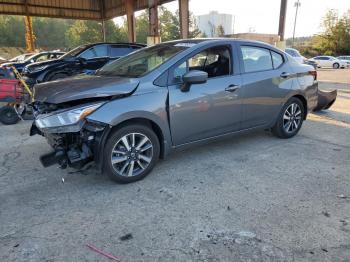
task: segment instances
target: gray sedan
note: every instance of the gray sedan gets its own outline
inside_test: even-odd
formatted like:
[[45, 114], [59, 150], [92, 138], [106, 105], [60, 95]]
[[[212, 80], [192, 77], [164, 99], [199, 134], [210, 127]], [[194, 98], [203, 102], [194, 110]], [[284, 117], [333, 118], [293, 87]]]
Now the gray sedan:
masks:
[[131, 182], [144, 178], [152, 169], [159, 158], [164, 158], [174, 149], [188, 145], [207, 141], [253, 129], [269, 129], [279, 138], [291, 138], [297, 134], [308, 114], [317, 104], [317, 75], [313, 67], [297, 63], [282, 51], [272, 46], [258, 42], [232, 39], [195, 39], [167, 42], [139, 50], [105, 66], [93, 75], [84, 75], [36, 85], [34, 89], [35, 97], [34, 110], [35, 120], [31, 129], [31, 135], [38, 134], [45, 136], [54, 149], [52, 153], [41, 156], [41, 161], [45, 167], [57, 163], [63, 167], [69, 166], [79, 168], [94, 160], [102, 171], [118, 182]]

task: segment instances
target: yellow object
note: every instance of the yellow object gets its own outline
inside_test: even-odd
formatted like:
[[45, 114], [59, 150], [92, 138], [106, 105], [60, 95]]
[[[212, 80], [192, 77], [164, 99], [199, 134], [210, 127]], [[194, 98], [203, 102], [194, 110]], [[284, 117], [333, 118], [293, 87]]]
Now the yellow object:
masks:
[[32, 99], [33, 102], [34, 100], [32, 92], [29, 87], [23, 79], [21, 75], [17, 70], [15, 67], [11, 66], [12, 69], [17, 78], [18, 78], [23, 85], [27, 92], [28, 92]]
[[35, 50], [35, 38], [33, 30], [32, 17], [28, 16], [27, 16], [23, 19], [25, 19], [25, 30], [26, 28], [25, 36], [26, 48], [27, 52], [34, 52]]

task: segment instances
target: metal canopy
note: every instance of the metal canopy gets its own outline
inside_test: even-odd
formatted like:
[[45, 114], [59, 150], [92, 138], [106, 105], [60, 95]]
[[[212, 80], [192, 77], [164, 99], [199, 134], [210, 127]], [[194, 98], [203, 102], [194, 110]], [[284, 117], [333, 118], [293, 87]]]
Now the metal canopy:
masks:
[[[126, 15], [126, 0], [0, 0], [0, 14], [17, 15], [30, 16], [49, 17], [69, 19], [96, 20], [106, 20], [114, 18], [114, 17]], [[131, 0], [132, 3], [133, 1], [134, 11], [146, 9], [149, 7], [148, 0]], [[175, 0], [158, 0], [158, 4], [162, 4], [174, 1]]]

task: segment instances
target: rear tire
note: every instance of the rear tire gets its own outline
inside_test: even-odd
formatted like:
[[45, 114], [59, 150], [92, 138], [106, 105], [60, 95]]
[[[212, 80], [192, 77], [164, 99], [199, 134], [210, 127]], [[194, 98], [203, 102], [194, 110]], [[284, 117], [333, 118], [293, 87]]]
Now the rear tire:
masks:
[[119, 128], [111, 134], [106, 143], [103, 156], [103, 162], [104, 170], [112, 181], [120, 183], [128, 183], [140, 180], [147, 176], [154, 167], [159, 158], [160, 150], [160, 146], [158, 138], [152, 129], [146, 126], [138, 124], [132, 124]]
[[334, 63], [333, 65], [333, 69], [339, 69], [340, 66], [339, 63]]
[[12, 106], [5, 106], [1, 108], [0, 109], [0, 122], [4, 124], [5, 125], [12, 125], [17, 123], [20, 119], [15, 110]]
[[276, 136], [280, 138], [290, 138], [296, 135], [299, 131], [302, 125], [303, 121], [305, 117], [305, 110], [302, 102], [297, 97], [291, 97], [286, 103], [283, 107], [281, 111], [275, 124], [272, 129], [272, 133]]

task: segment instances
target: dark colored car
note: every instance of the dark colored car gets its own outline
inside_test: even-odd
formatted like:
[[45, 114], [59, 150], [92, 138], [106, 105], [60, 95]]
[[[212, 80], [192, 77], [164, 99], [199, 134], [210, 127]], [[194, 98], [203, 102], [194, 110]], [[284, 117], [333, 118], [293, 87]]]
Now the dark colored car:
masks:
[[313, 67], [299, 63], [277, 48], [260, 42], [232, 39], [194, 39], [168, 42], [142, 49], [103, 67], [94, 75], [82, 75], [72, 78], [40, 84], [34, 86], [35, 100], [34, 106], [35, 121], [31, 129], [31, 135], [40, 134], [46, 137], [55, 151], [40, 158], [45, 167], [58, 162], [63, 167], [67, 166], [78, 167], [94, 160], [113, 180], [120, 182], [132, 182], [143, 178], [151, 171], [159, 158], [163, 158], [176, 148], [254, 129], [271, 129], [276, 136], [283, 138], [290, 138], [297, 134], [307, 116], [317, 105], [317, 74]]
[[28, 57], [24, 60], [23, 61], [13, 62], [4, 63], [0, 66], [5, 67], [13, 66], [14, 67], [21, 73], [24, 67], [27, 65], [32, 64], [30, 63], [40, 62], [52, 59], [56, 59], [63, 55], [65, 53], [63, 52], [53, 51], [51, 52], [42, 52], [35, 54], [32, 55]]
[[144, 44], [126, 43], [94, 43], [96, 44], [83, 45], [76, 48], [65, 54], [59, 59], [43, 62], [31, 64], [25, 68], [23, 73], [27, 83], [31, 86], [38, 83], [55, 80], [83, 73], [93, 73], [98, 69], [99, 69], [106, 64], [112, 61], [144, 47]]

